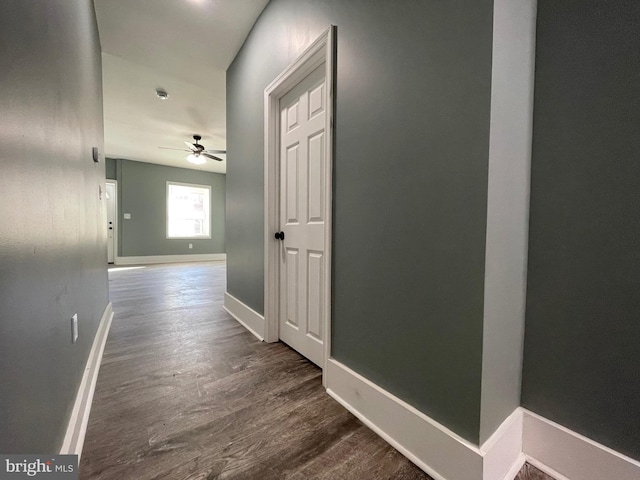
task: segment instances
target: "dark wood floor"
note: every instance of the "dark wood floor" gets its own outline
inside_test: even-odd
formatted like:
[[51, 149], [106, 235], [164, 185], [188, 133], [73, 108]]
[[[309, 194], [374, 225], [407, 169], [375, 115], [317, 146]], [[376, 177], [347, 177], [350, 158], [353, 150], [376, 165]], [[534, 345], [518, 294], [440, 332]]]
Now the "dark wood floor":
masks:
[[[110, 270], [110, 287], [115, 316], [106, 347], [98, 380], [80, 467], [80, 479], [127, 480], [161, 479], [194, 480], [229, 479], [325, 479], [329, 480], [422, 479], [430, 478], [360, 422], [324, 392], [319, 369], [285, 345], [260, 343], [222, 309], [226, 267], [222, 262], [183, 265], [155, 266], [138, 269]], [[526, 465], [518, 479], [546, 480]]]
[[222, 309], [226, 266], [220, 262], [186, 265], [156, 266], [133, 270], [110, 271], [110, 288], [115, 316], [104, 354], [94, 399], [80, 467], [80, 479], [284, 479], [424, 479], [428, 477], [327, 395], [321, 385], [321, 371], [286, 345], [260, 343]]
[[547, 475], [535, 467], [527, 463], [526, 463], [521, 470], [515, 480], [554, 480], [552, 476]]

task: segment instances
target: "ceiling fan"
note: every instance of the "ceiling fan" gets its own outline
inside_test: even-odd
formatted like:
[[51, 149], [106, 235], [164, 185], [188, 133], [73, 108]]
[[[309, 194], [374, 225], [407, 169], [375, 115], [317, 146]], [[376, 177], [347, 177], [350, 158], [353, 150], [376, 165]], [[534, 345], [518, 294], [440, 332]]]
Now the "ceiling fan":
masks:
[[191, 163], [199, 165], [206, 163], [206, 158], [218, 161], [223, 161], [223, 159], [216, 156], [213, 154], [226, 154], [226, 150], [206, 150], [204, 146], [198, 143], [202, 137], [199, 135], [193, 135], [194, 143], [184, 142], [188, 149], [180, 149], [168, 147], [157, 147], [163, 149], [175, 150], [189, 152], [189, 154], [185, 158]]

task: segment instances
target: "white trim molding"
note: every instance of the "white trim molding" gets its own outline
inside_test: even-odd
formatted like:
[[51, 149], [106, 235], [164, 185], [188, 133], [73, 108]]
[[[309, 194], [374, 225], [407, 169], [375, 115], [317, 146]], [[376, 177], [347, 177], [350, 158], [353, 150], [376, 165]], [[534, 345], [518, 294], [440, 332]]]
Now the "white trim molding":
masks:
[[217, 261], [226, 261], [226, 253], [217, 253], [215, 254], [197, 254], [175, 255], [140, 256], [119, 256], [115, 258], [115, 265], [141, 265], [152, 264], [194, 262]]
[[601, 480], [605, 479], [626, 480], [635, 480], [640, 479], [640, 462], [630, 458], [620, 453], [526, 409], [522, 409], [523, 413], [523, 450], [529, 462], [541, 470], [558, 480]]
[[557, 480], [636, 480], [640, 478], [640, 462], [624, 455], [521, 407], [517, 408], [480, 448], [334, 359], [330, 359], [325, 370], [327, 393], [395, 448], [436, 480], [514, 480], [526, 460]]
[[330, 358], [325, 373], [328, 393], [381, 437], [436, 480], [512, 480], [525, 462], [521, 451], [522, 414], [519, 409], [513, 412], [482, 447], [476, 446], [418, 410], [337, 361]]
[[228, 313], [251, 333], [261, 341], [264, 341], [265, 321], [264, 316], [260, 314], [227, 292], [225, 292], [224, 301], [224, 308]]
[[60, 452], [62, 454], [76, 454], [80, 460], [85, 437], [93, 398], [102, 358], [113, 316], [112, 304], [110, 302], [105, 308], [88, 357], [80, 385], [77, 392], [76, 398]]
[[522, 451], [522, 420], [523, 414], [521, 408], [516, 408], [489, 438], [487, 441], [480, 446], [480, 451], [483, 457], [483, 480], [513, 480], [525, 463], [525, 457]]
[[264, 337], [266, 342], [275, 342], [279, 340], [279, 278], [280, 242], [274, 240], [273, 233], [280, 230], [279, 207], [279, 170], [278, 166], [279, 146], [280, 99], [292, 88], [318, 67], [324, 64], [327, 93], [325, 100], [326, 104], [325, 148], [326, 158], [324, 173], [324, 198], [326, 214], [324, 232], [325, 239], [324, 264], [324, 289], [325, 295], [322, 321], [324, 336], [324, 370], [329, 357], [331, 332], [331, 277], [332, 215], [333, 123], [336, 26], [330, 26], [291, 64], [264, 90], [264, 145], [265, 149], [264, 176], [265, 236], [264, 240], [265, 262], [264, 277], [265, 327]]

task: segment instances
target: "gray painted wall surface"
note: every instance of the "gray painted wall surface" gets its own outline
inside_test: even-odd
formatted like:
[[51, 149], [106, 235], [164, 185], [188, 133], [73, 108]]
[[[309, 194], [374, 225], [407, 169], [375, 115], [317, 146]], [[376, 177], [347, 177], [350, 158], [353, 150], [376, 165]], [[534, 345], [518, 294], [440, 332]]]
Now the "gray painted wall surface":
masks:
[[[90, 150], [94, 145], [103, 150], [102, 95], [100, 48], [92, 1], [88, 0], [69, 1], [7, 0], [0, 3], [0, 169], [0, 402], [0, 452], [31, 453], [53, 453], [59, 450], [95, 333], [108, 300], [106, 264], [106, 236], [103, 202], [98, 199], [98, 187], [104, 180], [104, 163], [94, 164]], [[79, 317], [79, 341], [72, 345], [70, 317], [76, 312]]]
[[310, 43], [331, 24], [337, 25], [337, 78], [334, 204], [333, 356], [474, 443], [479, 439], [483, 296], [491, 74], [492, 0], [402, 1], [274, 0], [268, 5], [227, 73], [229, 166], [227, 177], [228, 292], [258, 311], [263, 312], [263, 90]]
[[[127, 160], [118, 159], [116, 168], [118, 185], [118, 250], [120, 256], [139, 256], [225, 253], [225, 224], [226, 180], [225, 175], [197, 170], [178, 168]], [[166, 181], [171, 181], [211, 186], [211, 239], [166, 239]], [[123, 213], [131, 213], [131, 219], [127, 220], [123, 218]], [[189, 243], [193, 244], [193, 249], [188, 248]]]
[[520, 404], [522, 356], [525, 312], [529, 196], [533, 99], [533, 84], [536, 1], [495, 0], [494, 7], [491, 124], [490, 134], [485, 275], [483, 356], [480, 443], [486, 441], [500, 425]]
[[117, 180], [117, 160], [112, 158], [106, 158], [105, 163], [105, 177], [106, 179]]
[[638, 156], [640, 149], [640, 47], [640, 1], [626, 0], [614, 2], [538, 0], [537, 44], [527, 306], [522, 399], [525, 407], [640, 461], [640, 319], [640, 219], [640, 164]]

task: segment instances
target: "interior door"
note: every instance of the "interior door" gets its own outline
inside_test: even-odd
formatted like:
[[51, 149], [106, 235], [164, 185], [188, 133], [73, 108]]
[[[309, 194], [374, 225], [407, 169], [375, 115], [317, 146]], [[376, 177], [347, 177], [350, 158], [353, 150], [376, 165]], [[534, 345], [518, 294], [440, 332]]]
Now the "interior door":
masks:
[[116, 184], [112, 182], [106, 182], [106, 194], [107, 216], [107, 243], [108, 263], [114, 263], [116, 244], [115, 230], [116, 208], [116, 197], [117, 193]]
[[324, 172], [326, 166], [325, 137], [326, 114], [324, 105], [326, 96], [325, 67], [324, 62], [280, 100], [280, 219], [281, 237], [280, 274], [279, 335], [282, 340], [319, 366], [323, 365], [323, 345], [325, 332], [323, 331], [324, 286], [325, 225]]

